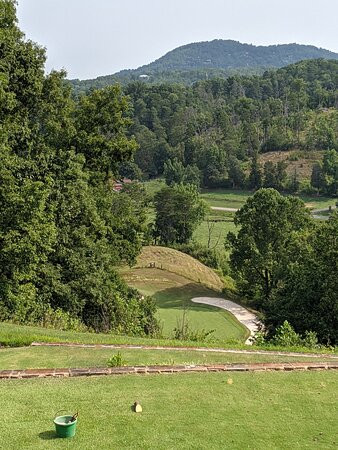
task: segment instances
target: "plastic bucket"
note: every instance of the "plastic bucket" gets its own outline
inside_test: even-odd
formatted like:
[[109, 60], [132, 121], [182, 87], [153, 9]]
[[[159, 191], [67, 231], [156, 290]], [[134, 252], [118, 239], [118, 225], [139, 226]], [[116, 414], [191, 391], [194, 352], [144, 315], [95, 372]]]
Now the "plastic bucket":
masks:
[[76, 431], [77, 419], [71, 422], [71, 419], [74, 417], [71, 415], [67, 415], [63, 416], [59, 416], [55, 417], [54, 421], [56, 433], [58, 437], [63, 438], [67, 438], [72, 437], [75, 435]]

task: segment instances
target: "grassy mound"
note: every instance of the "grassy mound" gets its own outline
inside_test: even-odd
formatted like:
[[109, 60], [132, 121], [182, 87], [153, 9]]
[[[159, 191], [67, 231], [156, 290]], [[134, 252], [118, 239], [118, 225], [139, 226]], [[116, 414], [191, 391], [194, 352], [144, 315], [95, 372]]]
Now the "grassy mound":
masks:
[[149, 268], [153, 267], [173, 273], [195, 282], [200, 283], [209, 288], [220, 292], [223, 287], [223, 283], [219, 276], [210, 268], [209, 268], [190, 256], [176, 250], [170, 248], [158, 246], [145, 246], [137, 260], [136, 268]]

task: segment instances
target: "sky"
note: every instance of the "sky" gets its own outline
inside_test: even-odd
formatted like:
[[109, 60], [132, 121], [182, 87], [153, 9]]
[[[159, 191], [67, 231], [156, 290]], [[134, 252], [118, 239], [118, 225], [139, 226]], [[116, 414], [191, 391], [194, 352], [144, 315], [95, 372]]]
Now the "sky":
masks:
[[151, 62], [174, 48], [188, 43], [218, 39], [230, 39], [257, 45], [264, 45], [294, 42], [313, 45], [338, 52], [338, 0], [18, 0], [18, 11], [19, 25], [28, 38], [47, 48], [47, 70], [65, 68], [69, 78], [87, 79], [114, 73], [123, 69], [132, 69]]

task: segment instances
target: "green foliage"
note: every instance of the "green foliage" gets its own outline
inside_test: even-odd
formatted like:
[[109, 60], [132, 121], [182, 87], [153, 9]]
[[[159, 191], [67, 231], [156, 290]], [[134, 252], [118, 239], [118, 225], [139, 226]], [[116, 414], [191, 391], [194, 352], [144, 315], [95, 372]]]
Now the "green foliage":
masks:
[[284, 321], [282, 325], [278, 327], [277, 328], [272, 340], [274, 344], [279, 346], [286, 347], [291, 347], [300, 345], [300, 340], [301, 342], [300, 336], [295, 332], [293, 328], [289, 323], [288, 321]]
[[161, 243], [170, 244], [177, 243], [179, 244], [186, 243], [191, 239], [195, 229], [202, 221], [206, 213], [207, 207], [204, 201], [200, 199], [196, 186], [192, 185], [185, 185], [182, 184], [171, 187], [166, 187], [155, 194], [154, 202], [156, 213], [154, 228], [154, 237]]
[[323, 160], [323, 164], [317, 164], [313, 166], [311, 177], [311, 185], [320, 192], [322, 192], [328, 195], [336, 196], [338, 192], [338, 151], [333, 149], [325, 152]]
[[141, 247], [146, 220], [145, 203], [139, 203], [135, 192], [114, 193], [110, 177], [116, 176], [121, 163], [129, 161], [136, 146], [135, 141], [127, 136], [127, 129], [130, 124], [130, 103], [117, 86], [83, 95], [77, 102], [72, 99], [70, 87], [64, 83], [65, 74], [53, 72], [46, 77], [44, 73], [45, 51], [35, 44], [25, 40], [16, 23], [15, 2], [0, 0], [0, 35], [2, 44], [0, 54], [0, 159], [0, 202], [1, 206], [0, 231], [0, 319], [24, 323], [44, 323], [49, 326], [78, 329], [88, 327], [97, 331], [149, 334], [156, 332], [155, 305], [150, 299], [142, 299], [140, 294], [124, 285], [117, 273], [116, 266], [133, 263]]
[[250, 298], [257, 298], [258, 302], [262, 304], [269, 299], [272, 289], [276, 287], [280, 279], [280, 264], [287, 260], [289, 247], [294, 245], [293, 238], [300, 232], [305, 230], [311, 226], [309, 214], [301, 200], [295, 197], [284, 197], [273, 189], [260, 189], [250, 198], [240, 210], [236, 212], [234, 222], [236, 226], [240, 226], [239, 234], [228, 233], [226, 245], [231, 249], [230, 263], [234, 276], [237, 280], [241, 291]]
[[269, 337], [262, 331], [258, 332], [254, 337], [253, 341], [255, 345], [265, 347], [267, 344], [281, 348], [285, 347], [289, 349], [303, 347], [301, 348], [316, 349], [323, 348], [318, 342], [318, 340], [316, 332], [306, 330], [303, 337], [300, 334], [296, 333], [294, 329], [286, 319], [281, 325], [277, 327], [273, 335]]
[[337, 276], [338, 247], [337, 243], [338, 229], [338, 216], [335, 212], [328, 221], [322, 223], [314, 229], [309, 235], [305, 235], [290, 251], [288, 263], [280, 268], [282, 282], [275, 289], [266, 310], [266, 323], [269, 328], [273, 329], [285, 320], [289, 321], [298, 333], [304, 334], [308, 329], [316, 333], [320, 342], [334, 346], [338, 341], [337, 329], [338, 330]]
[[108, 367], [121, 367], [125, 365], [126, 363], [122, 356], [121, 352], [118, 351], [117, 354], [113, 355], [112, 357], [108, 359], [107, 364]]
[[202, 263], [209, 267], [220, 271], [223, 276], [228, 275], [229, 273], [229, 264], [225, 252], [222, 252], [216, 249], [211, 249], [204, 245], [197, 242], [190, 242], [186, 244], [175, 245], [174, 248], [193, 257]]

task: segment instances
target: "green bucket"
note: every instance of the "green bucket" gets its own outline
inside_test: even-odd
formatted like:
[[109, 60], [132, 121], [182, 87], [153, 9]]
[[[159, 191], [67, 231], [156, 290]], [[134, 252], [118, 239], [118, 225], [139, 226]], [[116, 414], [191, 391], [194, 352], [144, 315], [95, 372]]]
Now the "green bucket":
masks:
[[77, 418], [72, 415], [65, 415], [61, 416], [57, 416], [54, 418], [55, 430], [58, 437], [63, 438], [67, 438], [75, 436], [76, 431], [77, 419]]

